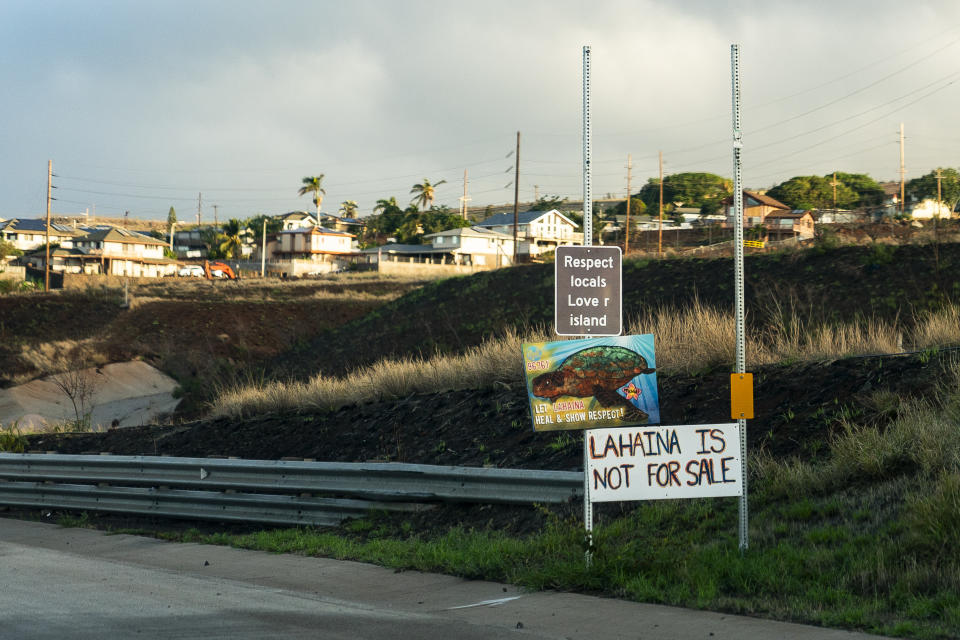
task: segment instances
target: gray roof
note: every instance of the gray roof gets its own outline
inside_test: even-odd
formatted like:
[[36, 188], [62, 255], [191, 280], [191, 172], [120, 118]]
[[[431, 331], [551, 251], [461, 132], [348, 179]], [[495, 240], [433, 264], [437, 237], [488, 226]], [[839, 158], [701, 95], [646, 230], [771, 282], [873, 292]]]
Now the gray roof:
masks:
[[377, 254], [381, 252], [391, 254], [415, 254], [438, 253], [448, 253], [452, 251], [452, 248], [435, 248], [430, 245], [391, 244], [390, 244], [379, 247], [375, 247], [361, 250], [361, 253], [368, 254]]
[[[490, 217], [474, 225], [478, 227], [489, 227], [496, 226], [513, 225], [514, 221], [513, 212], [509, 213], [501, 213]], [[528, 224], [549, 213], [554, 213], [559, 215], [573, 224], [576, 224], [556, 209], [547, 211], [533, 210], [518, 213], [518, 224]]]
[[167, 245], [167, 242], [162, 241], [150, 236], [133, 231], [117, 227], [97, 227], [78, 240], [81, 241], [102, 241], [150, 244], [159, 245]]
[[[46, 221], [43, 219], [21, 219], [16, 218], [0, 223], [0, 228], [10, 232], [15, 231], [46, 232]], [[72, 226], [56, 223], [51, 223], [50, 227], [52, 231], [73, 235], [77, 233]]]
[[425, 235], [422, 237], [427, 238], [442, 236], [462, 236], [464, 235], [478, 237], [494, 237], [512, 240], [513, 236], [490, 229], [477, 226], [470, 227], [462, 227]]
[[277, 233], [287, 234], [310, 233], [318, 233], [322, 235], [343, 235], [353, 237], [353, 234], [343, 231], [335, 230], [324, 227], [320, 227], [314, 226], [315, 227], [283, 230]]

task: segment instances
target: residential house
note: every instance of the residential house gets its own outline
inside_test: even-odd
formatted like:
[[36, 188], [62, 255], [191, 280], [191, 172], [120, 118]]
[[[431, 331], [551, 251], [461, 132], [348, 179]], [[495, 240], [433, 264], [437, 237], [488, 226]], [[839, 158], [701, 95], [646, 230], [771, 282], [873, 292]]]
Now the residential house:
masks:
[[[45, 245], [47, 241], [47, 225], [45, 219], [14, 218], [0, 223], [0, 240], [6, 241], [21, 251], [28, 252]], [[67, 248], [72, 247], [73, 239], [83, 233], [70, 225], [51, 223], [49, 229], [49, 242]]]
[[[743, 205], [744, 227], [762, 226], [768, 215], [775, 212], [788, 213], [792, 211], [790, 207], [766, 195], [751, 191], [743, 190]], [[733, 200], [732, 196], [723, 201], [726, 207], [726, 227], [733, 227], [735, 222], [735, 213], [733, 209]]]
[[811, 211], [805, 210], [799, 210], [787, 211], [775, 210], [765, 215], [763, 225], [767, 239], [776, 240], [789, 238], [810, 239], [814, 238], [814, 219]]
[[[79, 262], [83, 263], [80, 272], [91, 273], [89, 269], [91, 261], [99, 266], [95, 272], [100, 274], [135, 277], [159, 277], [176, 274], [177, 262], [164, 256], [164, 249], [168, 246], [166, 242], [140, 233], [117, 227], [98, 226], [89, 229], [87, 234], [74, 240], [74, 249], [84, 256]], [[52, 259], [51, 267], [56, 269], [56, 263]]]
[[[583, 233], [577, 231], [578, 225], [557, 210], [553, 209], [548, 211], [528, 211], [519, 213], [517, 223], [517, 235], [522, 254], [535, 257], [555, 250], [557, 246], [580, 245], [583, 241]], [[490, 217], [474, 225], [472, 229], [486, 229], [513, 237], [514, 217], [512, 213], [501, 213]], [[524, 251], [524, 244], [529, 245], [529, 251]]]
[[[494, 268], [513, 264], [513, 236], [486, 228], [474, 226], [449, 230], [425, 235], [423, 240], [429, 240], [431, 244], [413, 245], [390, 244], [362, 251], [370, 262], [388, 261], [459, 265]], [[520, 256], [527, 256], [531, 244], [524, 241], [519, 244]]]
[[310, 228], [317, 226], [317, 220], [315, 215], [302, 211], [295, 211], [275, 216], [273, 217], [279, 219], [282, 223], [282, 231]]
[[205, 239], [209, 237], [215, 230], [212, 226], [179, 231], [174, 230], [173, 237], [173, 250], [179, 258], [198, 259], [206, 257], [209, 249]]
[[339, 231], [344, 231], [356, 235], [360, 235], [365, 227], [366, 222], [360, 219], [340, 216], [326, 215], [321, 216], [321, 226]]
[[304, 228], [291, 228], [278, 233], [271, 260], [305, 260], [315, 264], [314, 272], [339, 270], [347, 266], [360, 252], [354, 248], [354, 234], [318, 227], [309, 226]]

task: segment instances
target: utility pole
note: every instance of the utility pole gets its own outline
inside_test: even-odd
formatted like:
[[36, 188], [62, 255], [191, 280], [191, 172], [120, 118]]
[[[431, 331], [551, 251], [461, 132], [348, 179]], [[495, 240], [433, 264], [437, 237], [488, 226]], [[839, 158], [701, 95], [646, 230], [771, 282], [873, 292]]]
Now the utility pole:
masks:
[[198, 198], [197, 221], [197, 226], [199, 230], [201, 222], [201, 217], [202, 197], [202, 193], [198, 193]]
[[659, 221], [658, 228], [659, 226], [658, 241], [658, 257], [662, 257], [662, 234], [663, 212], [663, 172], [662, 151], [658, 152], [659, 162]]
[[267, 222], [265, 218], [263, 222], [262, 235], [261, 258], [261, 278], [265, 278], [265, 270], [266, 248], [266, 228]]
[[836, 172], [833, 173], [833, 178], [830, 184], [831, 184], [833, 191], [833, 208], [836, 215], [837, 209], [837, 189], [838, 183], [836, 177]]
[[631, 195], [631, 181], [632, 159], [632, 155], [628, 153], [627, 176], [627, 188], [626, 211], [625, 247], [624, 252], [625, 257], [629, 251], [630, 223]]
[[460, 198], [461, 202], [461, 216], [465, 221], [468, 217], [468, 203], [471, 199], [468, 195], [468, 172], [465, 168], [464, 173], [463, 184], [464, 182], [463, 196]]
[[941, 214], [941, 210], [942, 204], [941, 205], [942, 195], [941, 187], [942, 175], [942, 170], [938, 167], [936, 176], [938, 193], [937, 200], [937, 218], [939, 218]]
[[214, 223], [216, 227], [218, 224], [218, 206], [219, 205], [215, 204], [213, 205], [214, 211]]
[[52, 186], [52, 160], [48, 160], [47, 202], [46, 203], [46, 244], [45, 267], [45, 292], [49, 292], [50, 288], [50, 236], [51, 214]]
[[900, 123], [899, 135], [900, 153], [900, 211], [902, 217], [905, 211], [905, 164], [904, 141], [904, 127], [903, 123]]
[[513, 264], [516, 265], [519, 253], [518, 238], [518, 232], [519, 218], [518, 213], [519, 199], [519, 177], [520, 155], [520, 142], [521, 134], [519, 130], [517, 133], [516, 148], [515, 170], [514, 187], [515, 187], [514, 212], [513, 241]]

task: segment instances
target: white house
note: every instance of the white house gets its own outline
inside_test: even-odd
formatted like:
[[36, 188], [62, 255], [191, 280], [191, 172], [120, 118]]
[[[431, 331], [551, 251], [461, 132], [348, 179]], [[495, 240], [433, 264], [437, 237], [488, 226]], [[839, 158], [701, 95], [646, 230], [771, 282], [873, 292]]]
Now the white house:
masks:
[[[431, 241], [431, 246], [437, 256], [448, 256], [453, 264], [469, 264], [477, 266], [505, 266], [513, 264], [514, 244], [512, 235], [477, 226], [453, 229], [425, 235], [423, 239]], [[531, 245], [520, 237], [519, 253], [527, 256]]]
[[288, 261], [308, 261], [317, 265], [315, 271], [332, 271], [346, 267], [359, 252], [354, 247], [355, 235], [322, 227], [308, 227], [287, 229], [276, 234], [277, 242], [271, 247], [268, 242], [268, 247], [273, 249], [271, 260]]
[[[18, 249], [25, 252], [33, 250], [46, 244], [47, 238], [47, 228], [46, 221], [42, 219], [30, 219], [14, 218], [0, 223], [0, 239], [9, 243]], [[70, 225], [51, 223], [49, 231], [50, 243], [59, 245], [66, 248], [72, 247], [73, 239], [83, 233]]]
[[317, 226], [316, 216], [303, 211], [295, 211], [273, 217], [279, 219], [282, 223], [282, 230], [287, 230], [306, 229]]
[[[62, 247], [51, 253], [51, 270], [69, 273], [101, 274], [134, 277], [159, 277], [176, 274], [177, 262], [165, 257], [163, 252], [168, 243], [143, 234], [116, 227], [79, 227], [84, 234], [73, 238], [72, 247]], [[45, 252], [38, 251], [28, 258], [29, 264], [42, 269], [45, 262]]]
[[[528, 254], [533, 257], [555, 250], [557, 246], [583, 244], [583, 234], [576, 231], [578, 225], [557, 210], [553, 209], [548, 211], [529, 211], [518, 214], [517, 227], [517, 236], [521, 243], [521, 253]], [[473, 228], [487, 229], [513, 237], [514, 217], [512, 213], [500, 213], [477, 223]], [[529, 244], [529, 252], [523, 250], [523, 243]]]

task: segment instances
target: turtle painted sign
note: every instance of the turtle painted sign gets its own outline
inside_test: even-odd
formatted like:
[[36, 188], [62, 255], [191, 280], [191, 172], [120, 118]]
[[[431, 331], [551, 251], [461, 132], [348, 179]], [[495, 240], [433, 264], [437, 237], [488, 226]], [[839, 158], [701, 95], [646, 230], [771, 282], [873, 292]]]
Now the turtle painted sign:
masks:
[[656, 379], [653, 334], [635, 336], [604, 337], [552, 342], [526, 343], [522, 345], [526, 381], [534, 430], [541, 431], [587, 429], [659, 423], [660, 419]]

